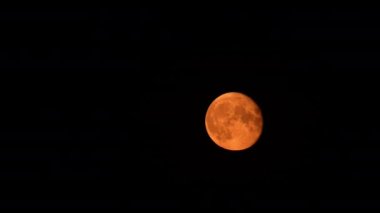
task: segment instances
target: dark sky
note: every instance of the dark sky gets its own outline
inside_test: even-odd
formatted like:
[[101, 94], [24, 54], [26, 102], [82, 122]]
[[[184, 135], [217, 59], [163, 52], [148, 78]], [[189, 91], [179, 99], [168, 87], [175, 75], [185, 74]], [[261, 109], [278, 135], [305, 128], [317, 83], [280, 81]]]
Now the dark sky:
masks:
[[[371, 9], [246, 8], [203, 10], [136, 8], [86, 9], [1, 9], [0, 14], [1, 38], [0, 57], [1, 104], [0, 125], [0, 153], [1, 207], [144, 208], [178, 207], [185, 208], [297, 208], [314, 209], [337, 208], [378, 208], [379, 151], [378, 96], [379, 44], [380, 32], [378, 11]], [[264, 130], [259, 142], [253, 148], [240, 152], [228, 152], [214, 145], [206, 134], [204, 118], [208, 105], [219, 95], [230, 91], [242, 92], [250, 96], [261, 106], [264, 119]]]

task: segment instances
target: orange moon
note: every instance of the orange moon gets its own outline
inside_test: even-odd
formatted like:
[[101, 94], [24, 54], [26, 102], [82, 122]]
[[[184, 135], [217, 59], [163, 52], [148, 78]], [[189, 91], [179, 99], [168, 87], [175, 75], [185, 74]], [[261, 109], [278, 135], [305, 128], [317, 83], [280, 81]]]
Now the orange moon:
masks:
[[221, 95], [212, 102], [208, 108], [205, 119], [206, 130], [211, 139], [219, 146], [225, 149], [236, 151], [247, 149], [256, 143], [262, 133], [263, 125], [263, 120], [261, 111], [258, 105], [249, 97], [241, 93], [235, 92], [230, 92]]

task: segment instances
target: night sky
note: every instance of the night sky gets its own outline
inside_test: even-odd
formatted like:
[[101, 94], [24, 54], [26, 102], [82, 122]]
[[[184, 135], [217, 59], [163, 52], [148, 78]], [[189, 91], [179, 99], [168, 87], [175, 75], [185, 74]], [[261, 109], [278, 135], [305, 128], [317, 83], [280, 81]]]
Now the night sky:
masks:
[[[1, 38], [0, 57], [0, 171], [1, 189], [0, 207], [13, 208], [174, 208], [225, 208], [248, 209], [263, 208], [276, 209], [379, 208], [378, 183], [380, 172], [378, 97], [380, 83], [377, 74], [380, 67], [379, 26], [380, 14], [374, 9], [237, 8], [206, 10], [139, 8], [119, 8], [66, 9], [0, 9]], [[208, 106], [217, 96], [230, 91], [242, 92], [254, 99], [261, 108], [264, 120], [263, 134], [257, 144], [249, 149], [239, 152], [226, 151], [215, 145], [207, 135], [204, 119]]]

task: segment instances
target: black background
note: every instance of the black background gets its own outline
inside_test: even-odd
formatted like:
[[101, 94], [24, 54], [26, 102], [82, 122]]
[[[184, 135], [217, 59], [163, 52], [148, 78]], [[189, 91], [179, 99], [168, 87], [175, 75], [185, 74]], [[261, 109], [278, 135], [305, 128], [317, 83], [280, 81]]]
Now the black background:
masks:
[[[0, 13], [1, 38], [0, 57], [1, 104], [0, 125], [0, 155], [1, 207], [124, 208], [196, 207], [227, 208], [307, 208], [314, 209], [379, 207], [377, 194], [379, 174], [377, 97], [379, 58], [379, 13], [374, 9], [358, 9], [262, 8], [199, 10], [144, 8], [94, 8], [90, 9], [3, 9]], [[208, 106], [214, 98], [228, 91], [242, 92], [252, 97], [261, 106], [264, 118], [264, 131], [258, 143], [250, 149], [240, 152], [228, 152], [214, 145], [205, 132], [204, 117]]]

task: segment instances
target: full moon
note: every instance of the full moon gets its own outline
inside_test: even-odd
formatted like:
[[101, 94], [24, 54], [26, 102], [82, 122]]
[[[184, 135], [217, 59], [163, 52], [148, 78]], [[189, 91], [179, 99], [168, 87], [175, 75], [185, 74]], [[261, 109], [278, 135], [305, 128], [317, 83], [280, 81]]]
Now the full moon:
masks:
[[258, 105], [251, 98], [244, 94], [236, 92], [230, 92], [221, 95], [214, 100], [207, 109], [205, 120], [206, 130], [211, 139], [219, 146], [225, 149], [236, 151], [247, 149], [256, 143], [262, 133], [263, 125], [263, 120], [261, 111]]

